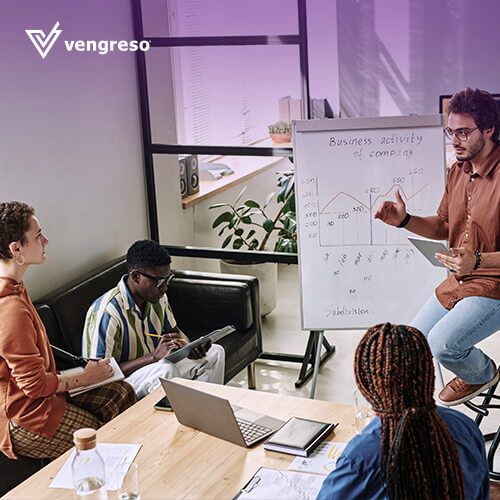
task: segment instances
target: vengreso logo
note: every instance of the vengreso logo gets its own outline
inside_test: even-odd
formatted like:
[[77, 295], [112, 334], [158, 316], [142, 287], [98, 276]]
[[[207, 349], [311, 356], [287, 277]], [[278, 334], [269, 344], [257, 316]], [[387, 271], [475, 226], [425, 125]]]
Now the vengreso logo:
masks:
[[99, 40], [101, 41], [89, 40], [85, 41], [81, 40], [76, 41], [72, 40], [73, 41], [64, 40], [67, 51], [88, 52], [97, 52], [101, 55], [105, 55], [116, 50], [123, 52], [134, 52], [138, 50], [144, 51], [148, 51], [150, 47], [149, 41], [144, 40], [139, 42], [135, 40], [128, 41], [122, 40], [119, 41], [115, 40]]
[[56, 23], [50, 32], [46, 36], [44, 30], [25, 30], [25, 31], [39, 53], [43, 59], [44, 59], [61, 33], [63, 31], [58, 29], [60, 23], [56, 21]]
[[[64, 40], [64, 44], [68, 52], [96, 52], [100, 55], [105, 55], [111, 52], [117, 51], [124, 52], [134, 52], [140, 50], [145, 52], [150, 49], [150, 43], [146, 40], [139, 41], [133, 40], [129, 41], [125, 40]], [[44, 31], [39, 29], [24, 30], [43, 59], [45, 58], [62, 32], [59, 28], [60, 23], [56, 22], [50, 32], [46, 35]]]

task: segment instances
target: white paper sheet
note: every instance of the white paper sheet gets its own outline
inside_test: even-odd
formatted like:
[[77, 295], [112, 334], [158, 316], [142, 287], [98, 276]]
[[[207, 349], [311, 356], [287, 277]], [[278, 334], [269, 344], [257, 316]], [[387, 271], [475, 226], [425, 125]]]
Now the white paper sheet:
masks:
[[[123, 480], [124, 472], [121, 476], [114, 473], [122, 465], [129, 464], [133, 462], [142, 444], [126, 444], [104, 443], [98, 443], [97, 446], [98, 451], [103, 459], [105, 464], [106, 482], [106, 490], [116, 490]], [[73, 489], [72, 472], [71, 465], [75, 455], [75, 449], [73, 451], [59, 471], [49, 487], [54, 488], [60, 488]]]
[[302, 500], [314, 500], [318, 493], [325, 478], [322, 476], [300, 472], [284, 471], [266, 468], [260, 468], [255, 474], [251, 480], [240, 492], [238, 500], [286, 499], [291, 500], [299, 499]]
[[319, 445], [311, 454], [309, 457], [296, 457], [292, 462], [289, 467], [290, 470], [295, 470], [304, 472], [308, 472], [327, 475], [335, 469], [337, 460], [343, 451], [347, 444], [338, 442], [326, 441]]

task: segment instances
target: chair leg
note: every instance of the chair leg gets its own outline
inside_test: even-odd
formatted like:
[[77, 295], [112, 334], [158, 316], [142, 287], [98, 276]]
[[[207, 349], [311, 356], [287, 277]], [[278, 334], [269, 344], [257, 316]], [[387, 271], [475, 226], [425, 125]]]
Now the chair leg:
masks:
[[254, 390], [256, 389], [256, 379], [255, 362], [251, 362], [247, 367], [247, 374], [248, 388]]
[[[492, 403], [492, 400], [500, 400], [500, 396], [495, 394], [496, 389], [500, 386], [499, 382], [490, 387], [487, 392], [481, 393], [476, 397], [483, 397], [483, 401], [478, 404], [473, 403], [472, 400], [464, 402], [464, 405], [477, 413], [475, 420], [475, 422], [479, 427], [484, 417], [489, 416], [489, 409], [500, 409], [500, 405]], [[500, 444], [500, 426], [495, 432], [484, 435], [485, 441], [492, 441], [488, 454], [489, 475], [492, 480], [500, 480], [500, 472], [493, 470], [495, 454]]]
[[488, 461], [490, 473], [490, 478], [494, 480], [500, 480], [500, 472], [493, 470], [494, 464], [494, 458], [500, 444], [500, 426], [496, 433], [485, 434], [485, 441], [492, 441], [490, 448], [488, 452]]

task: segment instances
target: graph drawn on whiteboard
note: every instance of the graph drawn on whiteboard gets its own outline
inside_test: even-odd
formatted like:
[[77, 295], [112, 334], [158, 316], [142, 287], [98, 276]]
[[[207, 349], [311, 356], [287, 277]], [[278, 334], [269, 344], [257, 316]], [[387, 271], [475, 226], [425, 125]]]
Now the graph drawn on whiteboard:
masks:
[[364, 328], [380, 322], [408, 323], [447, 273], [432, 266], [410, 245], [407, 237], [412, 233], [388, 225], [373, 217], [384, 200], [395, 201], [398, 189], [409, 214], [424, 216], [435, 215], [444, 191], [444, 143], [440, 118], [408, 116], [339, 120], [328, 120], [323, 123], [297, 122], [294, 139], [294, 152], [296, 168], [296, 194], [303, 329]]
[[[349, 191], [341, 190], [332, 195], [329, 191], [328, 184], [323, 182], [317, 186], [319, 194], [318, 206], [319, 220], [319, 246], [352, 245], [374, 245], [407, 244], [405, 235], [375, 220], [374, 215], [379, 206], [386, 200], [395, 201], [395, 191], [398, 190], [406, 204], [408, 212], [416, 215], [421, 214], [426, 203], [427, 199], [425, 191], [429, 189], [429, 181], [425, 177], [425, 167], [407, 169], [404, 176], [399, 171], [392, 175], [388, 171], [387, 176], [390, 185], [378, 185], [374, 182], [370, 183], [365, 178], [362, 187], [354, 186]], [[314, 182], [318, 183], [317, 176]]]

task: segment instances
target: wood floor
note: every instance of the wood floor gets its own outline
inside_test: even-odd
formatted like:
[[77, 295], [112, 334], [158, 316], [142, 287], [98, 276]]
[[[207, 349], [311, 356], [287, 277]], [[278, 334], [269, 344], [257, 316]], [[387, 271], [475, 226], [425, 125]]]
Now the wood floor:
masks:
[[490, 500], [500, 500], [500, 481], [490, 481]]

